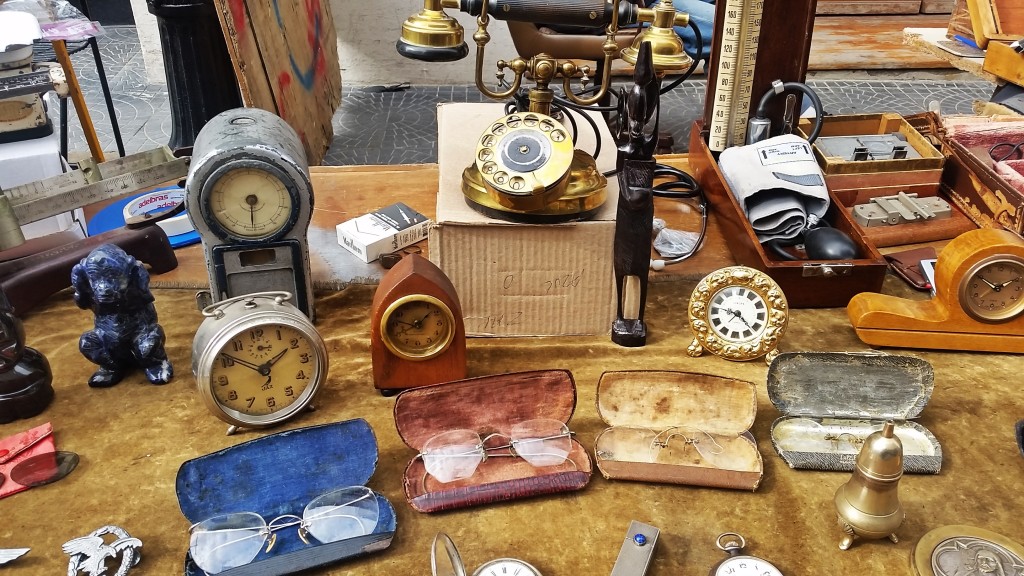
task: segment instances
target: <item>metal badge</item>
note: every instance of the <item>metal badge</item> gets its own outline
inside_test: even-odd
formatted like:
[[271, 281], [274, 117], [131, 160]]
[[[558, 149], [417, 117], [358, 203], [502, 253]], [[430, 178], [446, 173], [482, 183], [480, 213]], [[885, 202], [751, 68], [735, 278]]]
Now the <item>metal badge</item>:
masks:
[[[140, 562], [142, 542], [138, 539], [132, 537], [122, 528], [107, 524], [86, 536], [70, 540], [61, 547], [70, 558], [67, 575], [72, 576], [83, 573], [88, 576], [98, 576], [106, 573], [107, 558], [115, 560], [120, 558], [120, 564], [114, 576], [125, 576], [129, 570]], [[113, 534], [116, 538], [108, 544], [104, 536]]]

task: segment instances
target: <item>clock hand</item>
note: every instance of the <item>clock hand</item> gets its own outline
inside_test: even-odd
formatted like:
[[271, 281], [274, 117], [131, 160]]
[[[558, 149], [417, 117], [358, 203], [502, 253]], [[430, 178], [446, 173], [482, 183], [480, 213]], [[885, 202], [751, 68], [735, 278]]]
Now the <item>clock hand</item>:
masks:
[[1012, 283], [1017, 281], [1021, 279], [1020, 275], [1017, 277], [1009, 280], [1002, 283], [998, 285], [1000, 289], [1005, 287]]
[[981, 280], [992, 289], [994, 290], [998, 290], [997, 285], [994, 284], [990, 282], [986, 279], [980, 275], [977, 277]]
[[254, 205], [250, 203], [250, 217], [251, 227], [255, 229], [254, 210]]
[[286, 348], [280, 352], [265, 363], [264, 366], [268, 369], [278, 362], [285, 354], [289, 350]]
[[261, 366], [256, 365], [232, 356], [222, 352], [221, 356], [228, 358], [234, 362], [251, 369], [259, 372], [261, 370]]
[[751, 328], [749, 323], [745, 319], [742, 314], [739, 310], [731, 309], [726, 309], [726, 312], [733, 315], [734, 318], [738, 318], [743, 324], [747, 326], [747, 328]]

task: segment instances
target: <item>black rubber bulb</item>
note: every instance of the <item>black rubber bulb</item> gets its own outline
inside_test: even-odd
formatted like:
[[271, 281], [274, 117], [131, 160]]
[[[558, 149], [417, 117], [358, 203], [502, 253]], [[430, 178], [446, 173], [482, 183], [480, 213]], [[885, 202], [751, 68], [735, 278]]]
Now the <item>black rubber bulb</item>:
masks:
[[841, 231], [830, 227], [819, 227], [806, 232], [804, 236], [804, 247], [809, 260], [843, 260], [856, 259], [859, 254], [858, 247], [848, 235]]

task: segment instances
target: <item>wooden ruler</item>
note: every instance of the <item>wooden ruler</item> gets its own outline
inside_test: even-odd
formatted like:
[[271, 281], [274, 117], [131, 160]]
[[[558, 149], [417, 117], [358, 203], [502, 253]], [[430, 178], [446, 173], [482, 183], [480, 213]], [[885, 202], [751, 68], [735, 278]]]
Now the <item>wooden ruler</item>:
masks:
[[22, 225], [76, 209], [90, 204], [124, 195], [182, 178], [187, 175], [190, 158], [175, 158], [166, 146], [116, 159], [108, 162], [96, 163], [90, 160], [82, 162], [78, 170], [26, 184], [3, 191], [18, 222]]
[[709, 149], [719, 153], [728, 146], [743, 145], [746, 134], [747, 112], [750, 108], [755, 67], [761, 30], [764, 0], [727, 0], [725, 4], [724, 17], [721, 29], [721, 51], [714, 85], [709, 87], [709, 97], [713, 98], [712, 113], [709, 126]]

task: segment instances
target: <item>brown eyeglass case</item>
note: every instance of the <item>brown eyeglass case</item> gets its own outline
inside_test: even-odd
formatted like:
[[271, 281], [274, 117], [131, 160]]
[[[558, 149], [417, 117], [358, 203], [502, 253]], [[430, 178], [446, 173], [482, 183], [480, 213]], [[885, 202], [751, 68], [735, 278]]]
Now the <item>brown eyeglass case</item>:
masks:
[[605, 478], [750, 490], [756, 490], [763, 475], [762, 459], [755, 440], [748, 429], [753, 425], [757, 408], [755, 388], [751, 382], [708, 374], [673, 371], [615, 371], [603, 373], [598, 383], [597, 404], [599, 415], [610, 427], [600, 433], [595, 442], [596, 464]]
[[[397, 430], [403, 441], [418, 454], [429, 439], [441, 433], [459, 429], [473, 430], [483, 438], [492, 433], [509, 434], [514, 424], [535, 419], [553, 419], [568, 423], [576, 406], [576, 387], [571, 373], [566, 370], [541, 370], [472, 378], [405, 390], [396, 399], [394, 413]], [[472, 476], [444, 484], [427, 475], [421, 458], [413, 457], [405, 471], [403, 481], [407, 499], [412, 508], [420, 512], [431, 513], [555, 493], [579, 490], [586, 486], [592, 474], [592, 462], [585, 448], [573, 438], [568, 461], [556, 466], [535, 468], [520, 457], [488, 457], [481, 463]], [[488, 442], [487, 446], [503, 443], [507, 437]]]

